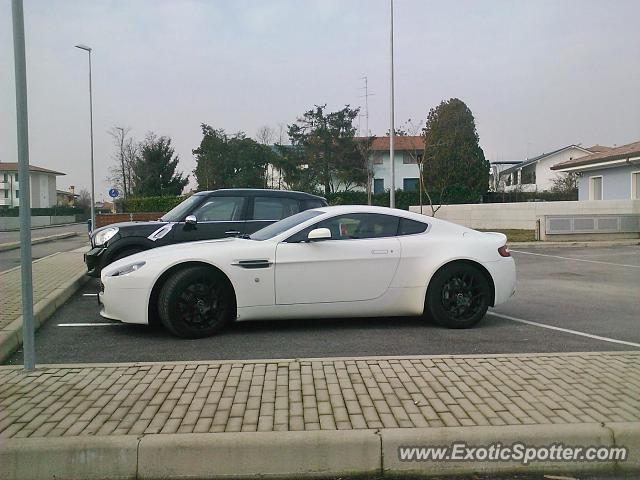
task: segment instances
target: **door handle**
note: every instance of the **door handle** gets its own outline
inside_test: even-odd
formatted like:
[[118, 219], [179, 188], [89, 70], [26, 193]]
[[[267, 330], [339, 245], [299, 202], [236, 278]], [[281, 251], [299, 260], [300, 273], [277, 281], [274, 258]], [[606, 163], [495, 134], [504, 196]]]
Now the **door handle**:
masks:
[[371, 253], [374, 254], [387, 254], [390, 252], [387, 250], [372, 250]]
[[230, 230], [225, 232], [225, 235], [238, 235], [241, 233], [238, 231], [234, 230]]

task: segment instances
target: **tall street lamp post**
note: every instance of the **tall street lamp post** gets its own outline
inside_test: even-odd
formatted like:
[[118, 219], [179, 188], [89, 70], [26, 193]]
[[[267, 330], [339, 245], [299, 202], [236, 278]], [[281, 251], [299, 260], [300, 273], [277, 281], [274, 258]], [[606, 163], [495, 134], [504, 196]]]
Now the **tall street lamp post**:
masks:
[[24, 23], [23, 4], [22, 0], [12, 0], [12, 18], [14, 49], [14, 58], [16, 101], [18, 173], [20, 182], [19, 193], [21, 285], [23, 328], [23, 358], [25, 370], [30, 371], [35, 368], [35, 348], [33, 307], [31, 229], [30, 191], [28, 128], [27, 90]]
[[395, 130], [394, 123], [394, 47], [393, 43], [394, 39], [393, 26], [393, 0], [390, 0], [390, 82], [390, 160], [391, 178], [390, 201], [390, 207], [395, 209], [395, 176], [394, 145]]
[[94, 152], [93, 129], [92, 97], [92, 80], [91, 57], [92, 48], [85, 45], [80, 44], [75, 47], [88, 52], [89, 70], [89, 86], [90, 120], [91, 168], [91, 228], [92, 230], [96, 228], [95, 221], [95, 193], [94, 170]]

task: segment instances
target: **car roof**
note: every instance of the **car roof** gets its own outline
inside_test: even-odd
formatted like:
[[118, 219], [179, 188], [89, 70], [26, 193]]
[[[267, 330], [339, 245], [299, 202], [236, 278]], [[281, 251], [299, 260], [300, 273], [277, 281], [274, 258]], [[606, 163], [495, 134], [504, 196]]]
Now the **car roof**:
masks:
[[318, 207], [313, 209], [314, 211], [318, 211], [326, 213], [337, 214], [362, 213], [371, 213], [389, 215], [393, 215], [401, 217], [426, 223], [436, 221], [433, 217], [400, 209], [376, 206], [358, 205], [342, 205], [338, 206]]
[[240, 194], [246, 196], [254, 196], [259, 195], [269, 197], [289, 197], [301, 199], [316, 199], [326, 202], [326, 199], [322, 197], [304, 192], [284, 190], [249, 188], [230, 188], [228, 189], [222, 189], [198, 192], [194, 195], [202, 195], [225, 196], [235, 194]]

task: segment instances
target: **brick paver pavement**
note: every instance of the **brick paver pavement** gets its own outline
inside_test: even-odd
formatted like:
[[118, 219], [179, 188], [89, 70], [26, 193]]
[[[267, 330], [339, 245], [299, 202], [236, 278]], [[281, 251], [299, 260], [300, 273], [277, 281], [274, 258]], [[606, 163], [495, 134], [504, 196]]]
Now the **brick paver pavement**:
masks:
[[[34, 305], [70, 279], [86, 270], [82, 251], [70, 251], [55, 254], [33, 262], [32, 267]], [[22, 314], [21, 295], [21, 275], [20, 268], [16, 268], [0, 273], [0, 329], [3, 329]]]
[[0, 367], [0, 437], [41, 437], [99, 435], [137, 435], [151, 433], [217, 432], [460, 426], [640, 421], [640, 352], [541, 354], [350, 359], [309, 359], [278, 361], [183, 362], [179, 363], [64, 366], [47, 366], [27, 374], [19, 367]]

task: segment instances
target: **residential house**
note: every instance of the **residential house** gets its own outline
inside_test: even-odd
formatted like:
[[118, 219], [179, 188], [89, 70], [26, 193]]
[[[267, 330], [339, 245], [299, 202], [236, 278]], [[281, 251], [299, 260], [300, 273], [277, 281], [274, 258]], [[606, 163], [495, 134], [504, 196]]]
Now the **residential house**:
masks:
[[629, 199], [640, 200], [640, 141], [621, 146], [597, 151], [590, 155], [561, 162], [551, 167], [554, 172], [573, 173], [578, 174], [578, 200], [616, 200]]
[[548, 153], [544, 153], [533, 158], [524, 161], [503, 170], [500, 174], [500, 181], [497, 190], [530, 192], [550, 190], [553, 186], [553, 182], [558, 176], [557, 172], [552, 171], [551, 166], [589, 155], [597, 151], [608, 147], [596, 146], [589, 148], [585, 148], [578, 145], [569, 145]]
[[[33, 165], [29, 165], [29, 174], [30, 200], [31, 208], [48, 208], [56, 205], [57, 201], [56, 177], [65, 174], [60, 172]], [[16, 207], [19, 206], [19, 197], [20, 181], [17, 163], [4, 163], [0, 162], [0, 206]]]
[[[394, 143], [395, 183], [397, 190], [417, 191], [419, 182], [419, 171], [418, 164], [422, 159], [424, 148], [424, 139], [420, 136], [395, 136]], [[372, 169], [372, 185], [373, 193], [381, 193], [391, 188], [391, 170], [389, 136], [375, 137], [371, 143], [369, 158]], [[282, 180], [280, 173], [273, 165], [267, 165], [267, 185], [271, 188], [288, 188]], [[279, 153], [279, 148], [292, 149], [297, 148], [289, 145], [279, 146], [273, 145], [272, 150]], [[352, 190], [365, 191], [367, 186], [358, 186]], [[356, 137], [356, 141], [364, 141], [366, 137]], [[299, 168], [307, 168], [304, 164]]]
[[[419, 183], [419, 163], [422, 159], [424, 148], [424, 138], [420, 136], [395, 136], [394, 141], [395, 189], [410, 191], [417, 191]], [[370, 161], [372, 168], [372, 183], [373, 193], [381, 193], [391, 188], [390, 136], [373, 138], [370, 153]]]
[[70, 185], [69, 191], [59, 190], [56, 191], [57, 205], [60, 206], [74, 206], [76, 199], [80, 196], [77, 194], [75, 194], [75, 187]]

